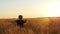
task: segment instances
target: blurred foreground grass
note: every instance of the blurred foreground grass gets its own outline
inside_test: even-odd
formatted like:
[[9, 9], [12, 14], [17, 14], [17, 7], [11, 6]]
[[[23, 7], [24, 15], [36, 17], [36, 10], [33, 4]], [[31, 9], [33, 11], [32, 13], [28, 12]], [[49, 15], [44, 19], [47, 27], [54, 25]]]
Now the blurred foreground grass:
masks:
[[[25, 23], [23, 28], [20, 27], [14, 22], [13, 21], [17, 20], [15, 19], [0, 19], [0, 34], [60, 34], [60, 18], [56, 18], [58, 17], [54, 18], [30, 18], [25, 20], [27, 20], [26, 25]], [[12, 21], [13, 22], [11, 22], [11, 21]]]

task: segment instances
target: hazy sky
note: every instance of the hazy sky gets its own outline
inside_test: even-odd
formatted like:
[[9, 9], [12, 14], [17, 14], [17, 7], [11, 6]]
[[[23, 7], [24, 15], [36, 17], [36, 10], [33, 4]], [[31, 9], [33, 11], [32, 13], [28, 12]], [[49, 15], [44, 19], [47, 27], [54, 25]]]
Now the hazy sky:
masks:
[[[48, 16], [48, 14], [49, 12], [48, 11], [57, 11], [56, 9], [58, 9], [59, 12], [60, 12], [59, 10], [60, 10], [59, 8], [60, 8], [60, 0], [0, 0], [0, 18], [11, 18], [11, 17], [16, 18], [18, 15], [20, 15], [20, 14], [23, 15], [24, 17], [26, 17], [26, 18], [31, 18], [31, 17], [45, 17]], [[54, 9], [54, 6], [56, 7], [56, 9]], [[49, 14], [49, 15], [51, 15]], [[57, 7], [58, 6], [58, 7]], [[52, 7], [53, 7], [53, 8]], [[52, 9], [51, 9], [52, 8]], [[58, 12], [57, 12], [58, 13]], [[53, 13], [52, 14], [53, 14]], [[55, 15], [55, 14], [54, 15]], [[59, 14], [60, 15], [60, 14]]]

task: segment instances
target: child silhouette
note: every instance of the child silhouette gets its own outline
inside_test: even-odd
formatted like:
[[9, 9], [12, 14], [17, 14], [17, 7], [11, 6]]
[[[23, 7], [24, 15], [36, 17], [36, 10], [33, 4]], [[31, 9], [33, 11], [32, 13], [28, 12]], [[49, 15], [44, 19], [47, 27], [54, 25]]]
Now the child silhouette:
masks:
[[17, 25], [20, 25], [18, 26], [23, 27], [24, 23], [25, 23], [27, 22], [23, 20], [23, 16], [21, 15], [19, 15], [18, 18], [18, 20], [16, 20]]

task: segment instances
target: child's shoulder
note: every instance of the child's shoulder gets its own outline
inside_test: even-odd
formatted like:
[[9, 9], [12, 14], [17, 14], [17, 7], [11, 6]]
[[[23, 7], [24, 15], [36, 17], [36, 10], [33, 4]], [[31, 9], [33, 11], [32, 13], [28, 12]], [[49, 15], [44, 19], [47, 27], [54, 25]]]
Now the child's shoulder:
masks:
[[15, 20], [18, 21], [25, 21], [23, 20]]

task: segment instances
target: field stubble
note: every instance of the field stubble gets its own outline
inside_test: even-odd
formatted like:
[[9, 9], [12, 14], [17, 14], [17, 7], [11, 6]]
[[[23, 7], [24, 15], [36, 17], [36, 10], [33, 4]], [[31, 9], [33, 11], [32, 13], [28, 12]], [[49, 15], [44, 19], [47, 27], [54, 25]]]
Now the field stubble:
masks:
[[27, 20], [26, 25], [25, 23], [23, 28], [19, 27], [14, 21], [17, 19], [0, 19], [0, 34], [60, 34], [60, 18], [32, 18], [28, 19], [25, 20]]

